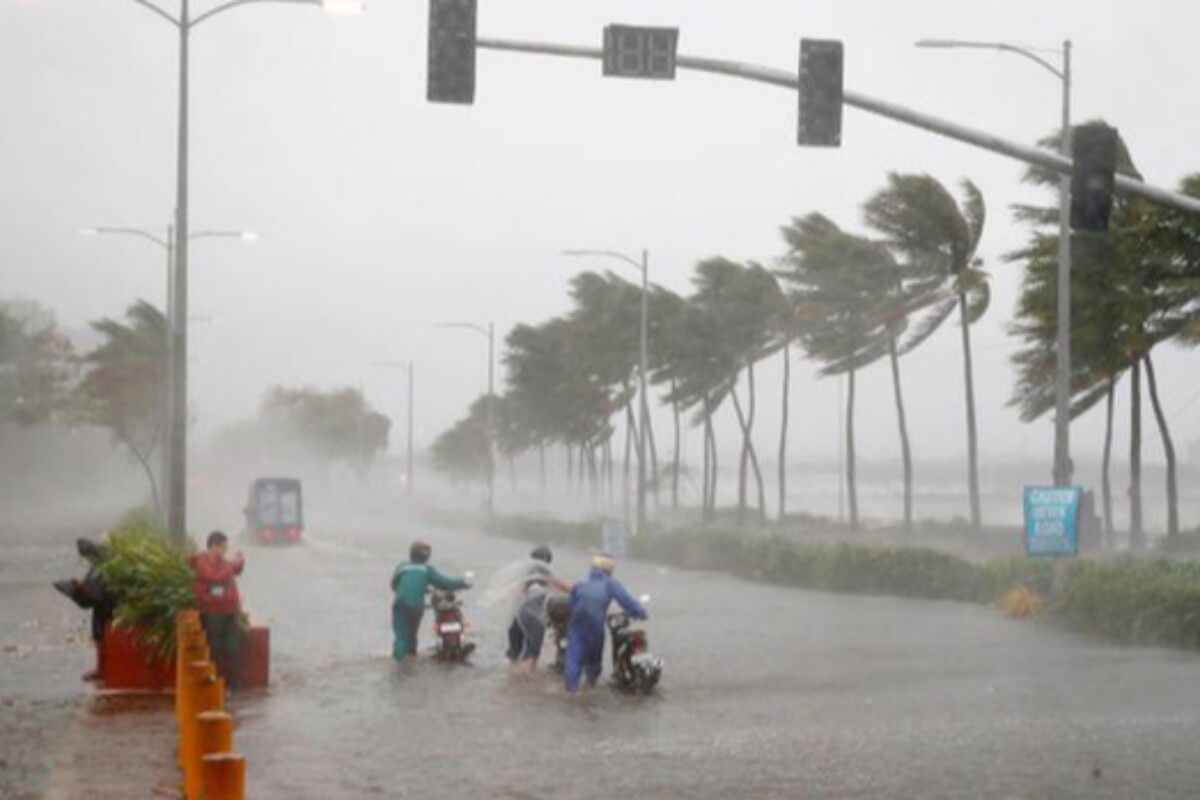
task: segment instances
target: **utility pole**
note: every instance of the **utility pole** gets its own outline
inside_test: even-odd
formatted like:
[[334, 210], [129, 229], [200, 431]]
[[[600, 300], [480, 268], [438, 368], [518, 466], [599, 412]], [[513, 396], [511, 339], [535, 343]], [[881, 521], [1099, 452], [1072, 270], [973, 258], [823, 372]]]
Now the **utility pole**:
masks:
[[415, 370], [413, 361], [404, 362], [394, 361], [379, 361], [373, 362], [373, 366], [385, 368], [398, 369], [406, 372], [407, 384], [407, 426], [406, 455], [406, 494], [411, 498], [413, 493], [414, 475], [414, 398]]

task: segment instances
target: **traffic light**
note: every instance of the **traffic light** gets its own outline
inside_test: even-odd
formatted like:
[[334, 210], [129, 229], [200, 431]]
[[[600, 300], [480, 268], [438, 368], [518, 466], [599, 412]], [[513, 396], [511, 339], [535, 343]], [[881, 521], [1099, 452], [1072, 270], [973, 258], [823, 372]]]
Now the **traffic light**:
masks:
[[477, 0], [430, 0], [428, 51], [427, 97], [429, 102], [468, 104], [473, 103], [475, 86], [475, 65]]
[[1093, 123], [1077, 127], [1073, 133], [1072, 147], [1073, 165], [1071, 180], [1071, 197], [1070, 224], [1072, 228], [1087, 231], [1105, 231], [1108, 227], [1112, 206], [1118, 143], [1117, 130], [1102, 123]]
[[802, 39], [799, 70], [799, 112], [798, 143], [803, 146], [840, 147], [843, 95], [843, 44], [836, 40]]
[[607, 76], [670, 80], [675, 78], [678, 28], [639, 27], [620, 25], [607, 25], [604, 30], [604, 47], [603, 74]]

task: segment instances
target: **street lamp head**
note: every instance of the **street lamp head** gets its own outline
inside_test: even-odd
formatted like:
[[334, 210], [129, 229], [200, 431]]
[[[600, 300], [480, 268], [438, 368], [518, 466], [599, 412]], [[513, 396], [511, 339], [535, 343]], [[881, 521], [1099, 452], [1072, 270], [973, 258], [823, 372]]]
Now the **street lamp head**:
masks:
[[961, 43], [953, 40], [941, 39], [921, 39], [914, 43], [916, 47], [923, 48], [941, 48], [945, 49], [958, 47]]
[[352, 16], [365, 12], [366, 4], [361, 0], [318, 0], [323, 11], [328, 14], [338, 16]]
[[82, 236], [98, 236], [100, 233], [100, 229], [93, 227], [85, 227], [77, 229], [77, 233]]
[[243, 241], [249, 243], [257, 243], [261, 237], [256, 231], [241, 231], [239, 234], [239, 238]]

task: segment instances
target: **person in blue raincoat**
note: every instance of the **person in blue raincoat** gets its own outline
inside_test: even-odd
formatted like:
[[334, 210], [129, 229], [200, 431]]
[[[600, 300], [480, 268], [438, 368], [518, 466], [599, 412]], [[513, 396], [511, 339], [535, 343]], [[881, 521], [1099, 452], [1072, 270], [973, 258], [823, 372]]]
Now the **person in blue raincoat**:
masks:
[[445, 576], [428, 563], [433, 550], [428, 543], [416, 542], [410, 547], [410, 560], [397, 566], [392, 575], [391, 586], [394, 596], [392, 611], [392, 626], [394, 635], [393, 658], [398, 661], [411, 663], [417, 653], [417, 638], [425, 607], [425, 595], [430, 585], [445, 591], [456, 591], [470, 588], [470, 584], [464, 579]]
[[591, 568], [587, 577], [573, 586], [570, 593], [571, 614], [568, 629], [568, 641], [564, 672], [566, 691], [573, 696], [578, 691], [581, 677], [585, 678], [589, 686], [594, 686], [601, 674], [606, 634], [606, 618], [609, 606], [615, 600], [622, 609], [635, 619], [643, 620], [647, 618], [646, 610], [612, 575], [615, 564], [611, 556], [599, 554], [593, 558]]

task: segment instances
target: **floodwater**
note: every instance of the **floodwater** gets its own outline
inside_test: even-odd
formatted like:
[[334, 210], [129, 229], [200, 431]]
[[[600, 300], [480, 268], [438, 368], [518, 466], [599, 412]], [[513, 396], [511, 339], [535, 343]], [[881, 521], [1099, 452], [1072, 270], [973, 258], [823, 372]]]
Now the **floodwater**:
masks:
[[[449, 571], [473, 569], [482, 585], [491, 571], [527, 552], [529, 545], [416, 523], [359, 521], [312, 531], [307, 545], [289, 549], [249, 548], [242, 588], [248, 610], [272, 629], [273, 687], [233, 698], [236, 748], [248, 757], [248, 796], [262, 799], [457, 798], [1194, 798], [1200, 785], [1200, 714], [1194, 702], [1200, 659], [1189, 654], [1111, 646], [967, 605], [842, 596], [755, 585], [716, 574], [674, 571], [643, 563], [621, 562], [617, 572], [633, 592], [652, 594], [651, 645], [667, 662], [661, 689], [649, 698], [625, 697], [603, 686], [571, 703], [551, 673], [526, 679], [510, 675], [503, 660], [504, 624], [467, 604], [479, 650], [473, 667], [444, 668], [427, 662], [405, 675], [389, 660], [389, 572], [415, 536], [433, 541], [435, 563]], [[0, 797], [11, 798], [116, 798], [169, 796], [174, 727], [169, 705], [113, 703], [93, 698], [77, 679], [89, 661], [83, 618], [42, 581], [78, 570], [67, 543], [5, 548], [0, 571], [0, 697]], [[563, 551], [555, 561], [569, 577], [584, 573], [586, 556]]]
[[[472, 533], [401, 524], [315, 532], [308, 546], [289, 550], [251, 550], [244, 585], [248, 606], [272, 627], [275, 685], [267, 696], [239, 698], [237, 744], [250, 760], [250, 793], [255, 797], [346, 798], [455, 796], [512, 798], [945, 797], [1195, 797], [1200, 783], [1200, 715], [1193, 703], [1200, 661], [1192, 655], [1108, 646], [966, 605], [838, 596], [753, 585], [720, 575], [671, 571], [648, 564], [621, 563], [618, 574], [634, 592], [652, 594], [651, 645], [667, 661], [663, 686], [652, 698], [630, 698], [603, 687], [570, 703], [553, 674], [524, 679], [509, 674], [503, 661], [504, 625], [468, 605], [480, 649], [473, 668], [444, 668], [427, 662], [414, 674], [403, 674], [388, 659], [389, 572], [415, 536], [434, 542], [434, 562], [449, 570], [474, 569], [483, 581], [491, 571], [525, 552], [529, 546]], [[556, 565], [570, 575], [582, 574], [587, 563], [580, 553], [560, 552]]]
[[0, 799], [7, 800], [127, 800], [132, 797], [169, 797], [174, 795], [173, 754], [166, 742], [173, 736], [170, 698], [159, 697], [112, 697], [99, 695], [79, 678], [96, 663], [87, 616], [51, 587], [52, 580], [83, 576], [84, 566], [75, 552], [74, 537], [95, 534], [95, 528], [85, 524], [0, 528]]

